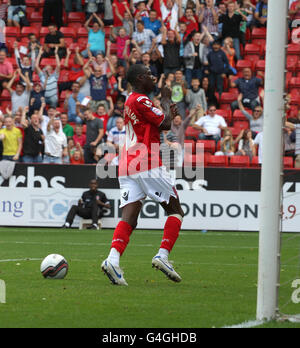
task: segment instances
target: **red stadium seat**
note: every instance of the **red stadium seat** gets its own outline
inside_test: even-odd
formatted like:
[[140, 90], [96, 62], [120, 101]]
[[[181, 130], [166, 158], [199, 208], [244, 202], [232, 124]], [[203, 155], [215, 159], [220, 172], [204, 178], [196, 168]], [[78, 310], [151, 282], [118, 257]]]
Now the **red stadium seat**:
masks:
[[77, 37], [75, 29], [71, 27], [62, 27], [61, 26], [60, 31], [64, 36], [66, 38], [71, 38], [75, 40], [76, 40]]
[[212, 154], [214, 154], [216, 150], [216, 142], [213, 140], [199, 140], [198, 139], [197, 144], [203, 144], [204, 146], [204, 152], [208, 152]]
[[6, 26], [4, 30], [6, 38], [7, 37], [13, 37], [17, 39], [20, 37], [20, 28], [18, 27], [14, 27]]
[[266, 34], [267, 32], [266, 28], [253, 28], [252, 30], [251, 37], [252, 41], [254, 39], [264, 39], [266, 38]]
[[68, 23], [72, 23], [77, 22], [82, 23], [82, 26], [85, 22], [86, 21], [84, 12], [70, 12], [67, 17], [67, 19]]
[[251, 60], [238, 60], [237, 65], [236, 63], [236, 67], [237, 71], [241, 71], [245, 68], [250, 68], [252, 71], [253, 67], [253, 64]]
[[79, 38], [86, 38], [88, 37], [88, 33], [85, 27], [81, 27], [78, 29], [77, 36]]
[[244, 60], [249, 61], [251, 61], [252, 65], [252, 70], [254, 66], [255, 67], [256, 62], [260, 60], [261, 57], [259, 55], [251, 54], [249, 55], [244, 55]]
[[288, 45], [287, 54], [288, 55], [296, 55], [300, 56], [300, 45], [298, 44], [296, 44], [292, 43]]
[[30, 26], [28, 27], [22, 27], [20, 36], [21, 38], [28, 37], [29, 34], [35, 34], [36, 37], [39, 38], [39, 29], [35, 26]]
[[0, 97], [1, 102], [4, 101], [11, 101], [11, 97], [10, 92], [6, 89], [4, 89], [1, 94]]
[[255, 44], [251, 43], [253, 44], [246, 44], [245, 47], [244, 51], [245, 55], [256, 55], [261, 56], [262, 54], [262, 47], [259, 45]]
[[56, 66], [56, 59], [54, 58], [42, 58], [40, 64], [41, 69], [42, 69], [46, 66], [49, 65], [53, 67], [54, 69]]
[[196, 145], [194, 140], [190, 139], [185, 139], [184, 142], [184, 150], [189, 153], [193, 154], [195, 153]]
[[234, 121], [233, 127], [236, 129], [243, 130], [244, 128], [244, 130], [249, 128], [249, 121], [236, 121], [235, 123]]
[[289, 90], [294, 89], [300, 88], [300, 78], [298, 77], [292, 77], [288, 83], [288, 86]]
[[266, 47], [266, 39], [262, 38], [258, 38], [260, 39], [254, 39], [252, 40], [252, 44], [258, 45], [260, 46], [262, 50]]
[[231, 110], [229, 109], [225, 110], [227, 109], [217, 109], [216, 112], [216, 114], [221, 116], [225, 119], [226, 123], [230, 123], [231, 121]]
[[255, 70], [256, 72], [259, 71], [265, 71], [265, 60], [260, 60], [256, 62], [255, 66]]
[[250, 165], [250, 160], [248, 156], [231, 156], [229, 161], [230, 167], [249, 167]]
[[36, 23], [41, 25], [43, 18], [42, 13], [40, 12], [35, 11], [31, 13], [30, 16], [28, 16], [29, 21], [32, 25], [32, 23]]
[[49, 30], [48, 27], [41, 27], [39, 31], [40, 35], [41, 38], [47, 36], [45, 35], [49, 34]]
[[198, 166], [202, 166], [205, 165], [205, 157], [200, 154], [200, 155], [195, 154], [185, 153], [184, 158], [184, 165], [190, 167]]
[[[244, 114], [243, 114], [241, 110], [237, 109], [236, 109], [233, 114], [233, 122], [242, 121], [247, 121], [247, 119]], [[245, 110], [250, 113], [251, 115], [252, 113], [252, 111], [248, 109]]]
[[296, 70], [299, 59], [300, 58], [296, 55], [288, 55], [286, 59], [286, 66], [287, 70], [291, 72], [295, 72]]
[[187, 127], [185, 134], [186, 139], [191, 139], [198, 140], [198, 139], [200, 132], [200, 131], [193, 128], [194, 127], [188, 126], [190, 127]]
[[207, 166], [216, 167], [227, 167], [228, 165], [228, 157], [226, 156], [215, 156], [213, 155], [209, 157], [207, 161]]
[[250, 163], [250, 167], [257, 168], [259, 168], [260, 167], [259, 162], [258, 156], [254, 156], [251, 161]]
[[294, 161], [293, 157], [284, 157], [283, 160], [284, 168], [293, 168], [294, 166]]

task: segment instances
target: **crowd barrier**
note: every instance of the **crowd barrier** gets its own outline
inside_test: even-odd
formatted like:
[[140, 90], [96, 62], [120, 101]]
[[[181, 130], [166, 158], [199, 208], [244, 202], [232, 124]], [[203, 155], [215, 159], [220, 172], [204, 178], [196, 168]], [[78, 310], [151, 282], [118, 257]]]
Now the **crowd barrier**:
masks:
[[[63, 223], [66, 215], [71, 205], [76, 204], [84, 191], [88, 189], [89, 181], [97, 176], [95, 166], [91, 165], [74, 166], [68, 165], [43, 165], [16, 164], [14, 172], [10, 178], [5, 181], [0, 175], [0, 226], [60, 227]], [[175, 180], [177, 189], [185, 216], [182, 228], [188, 230], [256, 231], [259, 229], [260, 169], [244, 168], [204, 168], [204, 178], [199, 180], [183, 178]], [[300, 170], [287, 170], [284, 177], [282, 223], [283, 230], [287, 232], [300, 232], [300, 219], [298, 211], [300, 207]], [[119, 187], [117, 178], [99, 179], [99, 189], [107, 194], [112, 209], [107, 210], [103, 219], [103, 228], [114, 228], [119, 220], [121, 212], [119, 208]], [[137, 228], [146, 229], [163, 229], [166, 216], [160, 205], [153, 201], [147, 199], [144, 203]], [[74, 226], [78, 226], [79, 219], [75, 219]]]

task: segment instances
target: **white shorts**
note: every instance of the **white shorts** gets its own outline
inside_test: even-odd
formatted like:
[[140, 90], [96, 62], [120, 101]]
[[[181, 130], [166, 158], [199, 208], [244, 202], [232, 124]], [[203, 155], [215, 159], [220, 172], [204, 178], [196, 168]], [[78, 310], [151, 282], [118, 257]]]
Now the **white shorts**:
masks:
[[171, 196], [177, 198], [177, 193], [175, 187], [175, 183], [173, 179], [165, 167], [158, 167], [148, 171], [129, 176], [125, 176], [119, 177], [120, 188], [121, 192], [121, 201], [120, 208], [121, 208], [130, 203], [139, 201], [144, 200], [147, 196], [155, 201], [160, 203], [165, 202], [168, 204]]

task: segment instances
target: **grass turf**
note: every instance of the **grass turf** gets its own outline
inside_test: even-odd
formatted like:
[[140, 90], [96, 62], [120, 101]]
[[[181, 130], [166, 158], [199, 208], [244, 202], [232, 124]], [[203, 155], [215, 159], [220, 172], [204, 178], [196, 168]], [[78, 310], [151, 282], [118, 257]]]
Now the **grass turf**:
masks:
[[[219, 327], [236, 324], [255, 319], [256, 305], [257, 279], [258, 233], [209, 232], [204, 234], [187, 230], [182, 232], [170, 257], [176, 269], [184, 280], [179, 284], [169, 281], [162, 273], [151, 268], [151, 260], [157, 251], [162, 235], [161, 231], [135, 231], [128, 247], [121, 261], [129, 287], [112, 286], [100, 270], [101, 261], [107, 256], [113, 231], [109, 230], [100, 231], [21, 228], [0, 228], [0, 278], [6, 282], [7, 304], [0, 304], [0, 328], [17, 327], [63, 327], [130, 328], [186, 328]], [[300, 304], [294, 304], [289, 301], [292, 291], [290, 279], [294, 279], [299, 271], [299, 245], [288, 234], [284, 236], [284, 256], [288, 261], [284, 268], [285, 285], [280, 292], [280, 303], [284, 304], [285, 312], [300, 313]], [[43, 278], [39, 270], [41, 260], [50, 253], [63, 254], [69, 263], [69, 272], [65, 280], [48, 280]], [[270, 322], [261, 327], [300, 327], [300, 324]]]

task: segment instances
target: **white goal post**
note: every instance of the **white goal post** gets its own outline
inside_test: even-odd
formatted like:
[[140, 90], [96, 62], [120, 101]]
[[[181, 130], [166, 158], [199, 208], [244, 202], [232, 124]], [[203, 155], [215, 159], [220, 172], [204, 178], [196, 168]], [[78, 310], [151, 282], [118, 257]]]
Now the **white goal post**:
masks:
[[285, 103], [284, 99], [285, 87], [285, 72], [286, 56], [287, 34], [287, 21], [289, 0], [268, 0], [268, 21], [266, 55], [265, 84], [264, 111], [263, 146], [263, 157], [261, 183], [261, 196], [259, 212], [260, 225], [259, 226], [259, 249], [258, 272], [257, 309], [256, 316], [258, 320], [275, 320], [278, 302], [278, 294], [280, 262], [280, 232], [281, 210], [281, 195], [283, 170], [282, 165], [283, 147], [282, 136], [283, 118], [285, 110]]

